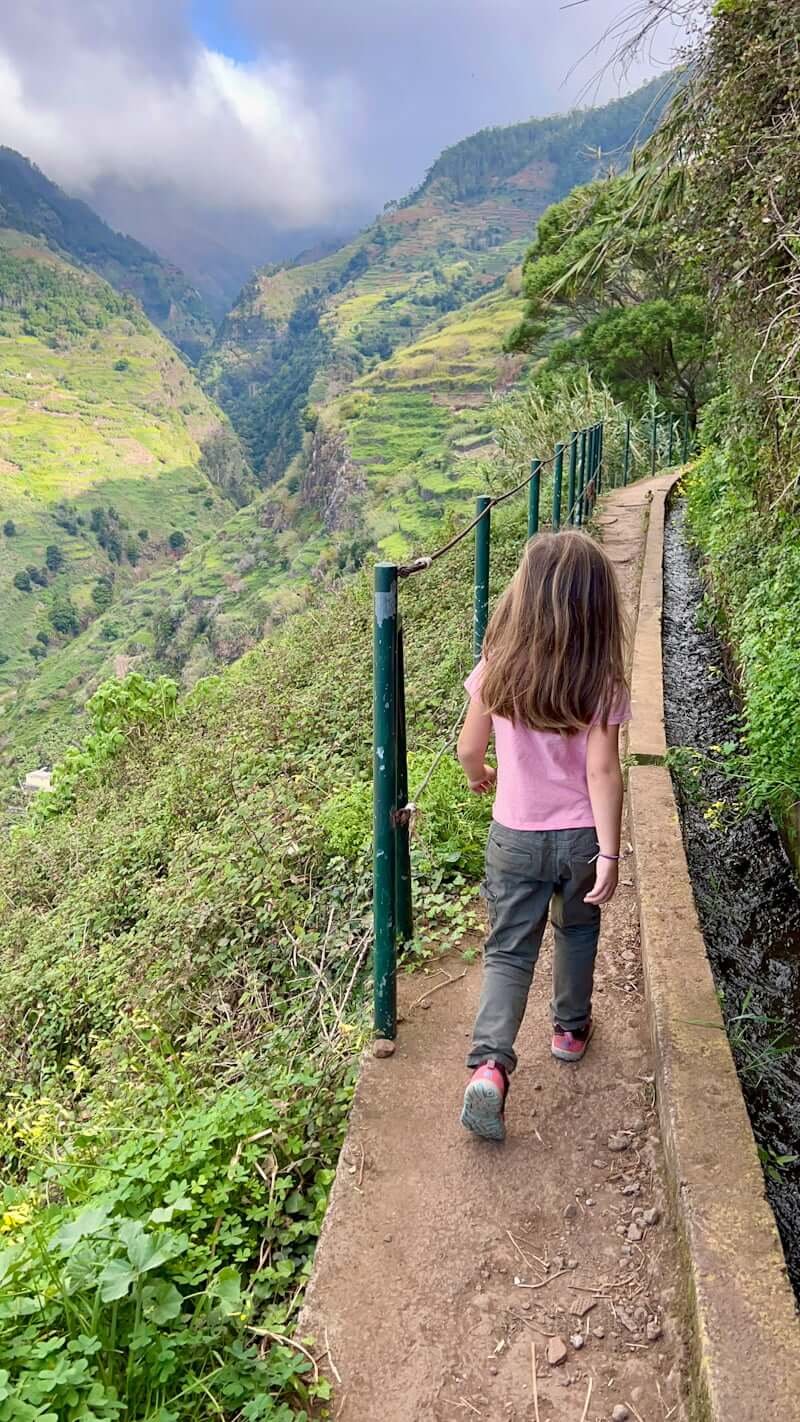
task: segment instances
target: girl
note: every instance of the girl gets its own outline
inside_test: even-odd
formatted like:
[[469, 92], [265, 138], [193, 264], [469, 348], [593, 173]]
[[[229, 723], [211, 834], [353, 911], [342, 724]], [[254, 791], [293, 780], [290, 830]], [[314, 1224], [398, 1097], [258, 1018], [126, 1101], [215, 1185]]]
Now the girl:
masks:
[[[487, 849], [484, 890], [491, 929], [485, 947], [482, 993], [467, 1064], [473, 1071], [466, 1089], [461, 1124], [482, 1137], [502, 1141], [509, 1076], [518, 1062], [514, 1051], [551, 903], [554, 934], [552, 1054], [571, 1063], [583, 1057], [592, 1032], [591, 1003], [601, 906], [609, 901], [617, 888], [623, 787], [618, 751], [619, 726], [629, 719], [630, 707], [625, 681], [623, 615], [613, 566], [600, 545], [581, 531], [539, 534], [529, 541], [517, 572], [489, 622], [482, 658], [465, 683], [471, 702], [458, 744], [458, 757], [474, 793], [497, 791]], [[497, 771], [484, 762], [491, 733], [495, 740]]]

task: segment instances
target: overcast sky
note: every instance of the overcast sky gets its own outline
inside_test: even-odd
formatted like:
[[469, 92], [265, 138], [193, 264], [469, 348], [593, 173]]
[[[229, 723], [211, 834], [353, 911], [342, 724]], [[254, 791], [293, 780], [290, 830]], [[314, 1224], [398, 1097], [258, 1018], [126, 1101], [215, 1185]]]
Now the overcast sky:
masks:
[[[9, 0], [0, 19], [0, 141], [22, 151], [70, 191], [87, 195], [106, 182], [151, 191], [163, 180], [191, 208], [258, 215], [281, 229], [309, 228], [372, 213], [416, 183], [442, 147], [485, 125], [505, 123], [616, 95], [621, 82], [611, 71], [594, 83], [599, 60], [585, 55], [630, 0], [582, 0], [565, 9], [561, 0], [26, 0], [22, 5]], [[620, 85], [629, 89], [656, 66], [644, 60]], [[671, 35], [663, 34], [655, 64], [669, 63]]]

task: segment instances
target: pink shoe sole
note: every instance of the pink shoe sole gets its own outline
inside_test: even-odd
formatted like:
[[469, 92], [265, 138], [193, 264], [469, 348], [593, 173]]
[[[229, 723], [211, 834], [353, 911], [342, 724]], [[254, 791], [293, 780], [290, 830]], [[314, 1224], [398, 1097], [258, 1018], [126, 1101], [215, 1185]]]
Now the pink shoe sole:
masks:
[[464, 1128], [481, 1138], [494, 1141], [501, 1141], [505, 1140], [504, 1101], [503, 1092], [490, 1081], [483, 1079], [472, 1079], [466, 1087], [461, 1117], [461, 1123]]

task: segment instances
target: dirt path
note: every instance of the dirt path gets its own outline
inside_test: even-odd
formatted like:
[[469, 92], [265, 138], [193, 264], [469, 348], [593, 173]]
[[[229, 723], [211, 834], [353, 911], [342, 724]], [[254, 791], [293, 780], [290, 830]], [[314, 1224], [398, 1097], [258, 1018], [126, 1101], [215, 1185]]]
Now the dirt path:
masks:
[[[596, 998], [596, 1034], [584, 1063], [564, 1066], [550, 1058], [548, 1009], [551, 939], [548, 931], [519, 1045], [520, 1066], [508, 1101], [508, 1141], [500, 1147], [470, 1138], [457, 1123], [465, 1076], [463, 1060], [480, 986], [479, 966], [415, 1006], [426, 987], [446, 980], [437, 968], [400, 984], [405, 1017], [393, 1059], [366, 1060], [308, 1297], [304, 1326], [328, 1352], [336, 1389], [332, 1416], [346, 1422], [605, 1422], [621, 1406], [632, 1422], [682, 1422], [687, 1359], [680, 1326], [677, 1244], [668, 1216], [641, 982], [632, 860], [627, 859], [618, 896], [604, 913]], [[648, 484], [609, 494], [600, 516], [604, 540], [616, 564], [629, 610], [636, 612]], [[532, 1344], [536, 1348], [538, 1413], [532, 1380]], [[449, 960], [450, 973], [462, 972], [461, 962]]]

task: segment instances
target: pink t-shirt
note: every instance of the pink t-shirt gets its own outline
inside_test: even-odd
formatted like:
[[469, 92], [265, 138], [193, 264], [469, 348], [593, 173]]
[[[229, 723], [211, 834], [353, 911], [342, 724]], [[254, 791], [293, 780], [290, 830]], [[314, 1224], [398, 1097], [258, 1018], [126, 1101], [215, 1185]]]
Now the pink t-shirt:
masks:
[[[492, 719], [498, 767], [493, 817], [501, 826], [521, 830], [552, 830], [591, 827], [595, 822], [588, 791], [586, 766], [588, 730], [571, 735], [538, 731], [493, 714]], [[630, 719], [630, 702], [627, 693], [619, 699], [609, 718], [609, 724], [622, 724]], [[481, 660], [463, 683], [471, 698], [479, 693], [485, 664]]]

